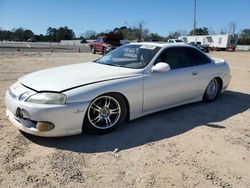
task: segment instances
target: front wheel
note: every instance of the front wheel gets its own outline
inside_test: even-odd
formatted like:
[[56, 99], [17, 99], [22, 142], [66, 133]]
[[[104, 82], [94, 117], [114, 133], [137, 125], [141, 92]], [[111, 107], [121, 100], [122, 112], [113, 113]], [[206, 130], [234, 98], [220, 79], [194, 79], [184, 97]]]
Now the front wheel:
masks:
[[105, 55], [106, 53], [106, 48], [104, 46], [102, 49], [102, 55]]
[[220, 93], [220, 87], [221, 89], [220, 82], [218, 81], [219, 80], [215, 78], [211, 80], [208, 85], [205, 91], [203, 99], [204, 101], [209, 102], [214, 101]]
[[125, 101], [123, 97], [119, 95], [113, 94], [106, 94], [108, 95], [103, 95], [99, 97], [98, 97], [91, 102], [86, 113], [83, 129], [84, 130], [91, 133], [104, 133], [109, 132], [116, 128], [117, 126], [125, 121], [127, 112], [127, 106]]
[[95, 54], [96, 52], [94, 46], [92, 46], [91, 49], [92, 54]]

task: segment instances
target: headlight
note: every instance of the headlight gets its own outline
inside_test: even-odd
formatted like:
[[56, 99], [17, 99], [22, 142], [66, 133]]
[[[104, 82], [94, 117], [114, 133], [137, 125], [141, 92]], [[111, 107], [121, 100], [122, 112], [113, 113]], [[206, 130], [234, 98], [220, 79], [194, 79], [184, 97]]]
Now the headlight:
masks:
[[33, 95], [26, 99], [27, 102], [41, 104], [64, 104], [66, 101], [66, 95], [59, 93], [52, 93], [48, 92], [45, 92], [41, 93], [37, 93]]

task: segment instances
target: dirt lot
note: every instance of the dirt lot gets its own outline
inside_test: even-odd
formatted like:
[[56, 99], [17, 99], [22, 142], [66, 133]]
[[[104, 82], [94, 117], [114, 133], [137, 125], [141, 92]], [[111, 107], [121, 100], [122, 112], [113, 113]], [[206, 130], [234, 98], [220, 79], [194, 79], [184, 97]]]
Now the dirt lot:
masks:
[[[41, 138], [22, 134], [6, 120], [5, 115], [4, 94], [7, 88], [21, 76], [30, 72], [45, 68], [66, 64], [83, 62], [87, 60], [96, 59], [98, 55], [72, 53], [0, 53], [0, 162], [0, 187], [138, 187], [246, 187], [250, 187], [250, 87], [250, 53], [236, 52], [232, 53], [218, 52], [209, 53], [212, 57], [226, 58], [230, 64], [233, 78], [227, 92], [214, 103], [195, 103], [149, 115], [125, 124], [113, 133], [102, 135], [81, 135], [59, 138]], [[117, 147], [119, 152], [113, 152]]]

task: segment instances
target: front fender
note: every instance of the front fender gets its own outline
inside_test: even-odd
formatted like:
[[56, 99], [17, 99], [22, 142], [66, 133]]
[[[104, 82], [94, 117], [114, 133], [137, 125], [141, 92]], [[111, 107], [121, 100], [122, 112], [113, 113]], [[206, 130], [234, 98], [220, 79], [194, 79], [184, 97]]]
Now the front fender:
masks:
[[105, 93], [115, 92], [116, 93], [120, 93], [127, 99], [130, 111], [130, 120], [134, 119], [140, 116], [142, 112], [143, 94], [143, 76], [141, 75], [139, 76], [126, 78], [101, 82], [83, 86], [78, 88], [77, 88], [64, 92], [67, 96], [67, 103], [82, 102], [86, 102], [90, 104], [91, 101], [98, 96], [99, 96]]

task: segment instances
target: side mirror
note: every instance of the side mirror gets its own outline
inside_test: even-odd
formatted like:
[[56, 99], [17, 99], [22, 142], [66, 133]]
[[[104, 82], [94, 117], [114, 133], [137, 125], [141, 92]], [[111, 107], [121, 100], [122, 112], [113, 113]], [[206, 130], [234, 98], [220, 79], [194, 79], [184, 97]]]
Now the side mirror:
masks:
[[170, 70], [170, 68], [169, 64], [168, 64], [164, 62], [160, 62], [158, 63], [154, 66], [152, 67], [151, 71], [154, 72], [166, 72]]

